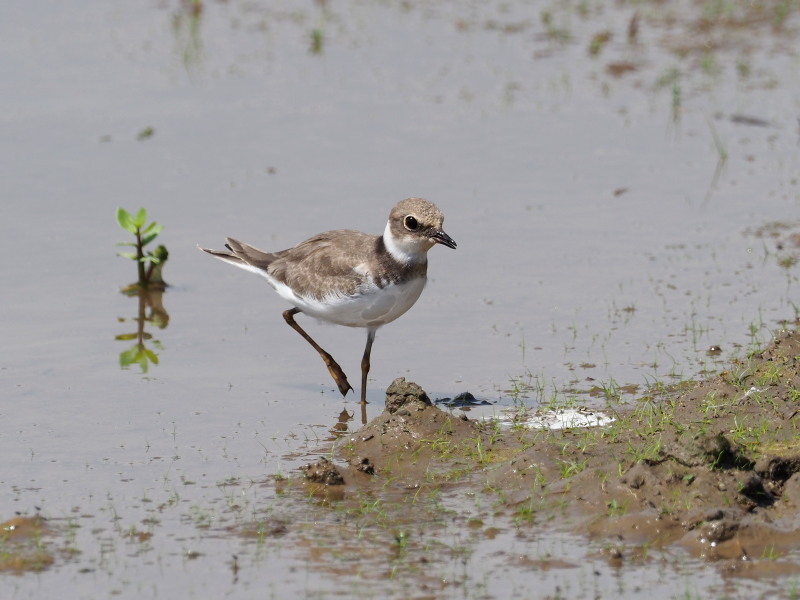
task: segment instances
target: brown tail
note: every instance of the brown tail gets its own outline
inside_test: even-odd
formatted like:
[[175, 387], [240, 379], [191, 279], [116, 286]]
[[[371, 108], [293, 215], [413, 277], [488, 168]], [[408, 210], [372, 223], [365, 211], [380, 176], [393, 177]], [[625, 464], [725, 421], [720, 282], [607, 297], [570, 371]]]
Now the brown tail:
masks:
[[198, 244], [197, 248], [209, 254], [226, 262], [228, 262], [237, 266], [244, 266], [242, 259], [228, 252], [215, 250], [201, 247]]
[[264, 252], [248, 244], [240, 242], [232, 238], [226, 238], [227, 243], [225, 245], [229, 252], [203, 248], [198, 245], [199, 249], [217, 258], [234, 265], [247, 270], [252, 270], [254, 269], [266, 271], [268, 267], [275, 259], [275, 254]]

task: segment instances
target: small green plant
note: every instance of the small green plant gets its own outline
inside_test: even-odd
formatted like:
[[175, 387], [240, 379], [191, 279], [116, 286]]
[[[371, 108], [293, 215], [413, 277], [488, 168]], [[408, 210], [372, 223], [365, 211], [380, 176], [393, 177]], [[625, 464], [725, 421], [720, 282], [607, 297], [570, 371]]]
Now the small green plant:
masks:
[[116, 214], [118, 224], [125, 230], [134, 235], [136, 241], [130, 242], [121, 242], [116, 245], [134, 247], [134, 252], [119, 252], [118, 255], [137, 261], [138, 282], [134, 285], [141, 289], [146, 289], [151, 285], [166, 286], [161, 275], [162, 268], [168, 257], [167, 249], [162, 244], [154, 250], [145, 252], [144, 247], [151, 243], [164, 228], [155, 222], [145, 225], [147, 220], [146, 210], [141, 207], [135, 216], [119, 207]]
[[313, 54], [321, 54], [323, 50], [325, 37], [324, 29], [321, 27], [317, 27], [312, 30], [310, 34], [310, 52]]
[[773, 544], [768, 547], [766, 545], [762, 550], [761, 558], [767, 560], [774, 560], [778, 559], [781, 555], [781, 553], [775, 549], [775, 545]]
[[659, 459], [661, 449], [661, 441], [661, 438], [651, 439], [641, 443], [635, 443], [629, 439], [628, 444], [627, 453], [632, 456], [633, 460], [636, 462], [642, 462]]
[[524, 503], [519, 506], [514, 521], [518, 526], [522, 523], [531, 523], [535, 521], [536, 513], [533, 497], [526, 503]]
[[141, 130], [137, 135], [137, 140], [142, 141], [146, 140], [154, 136], [156, 130], [152, 127], [148, 126]]
[[409, 542], [410, 536], [409, 532], [405, 530], [398, 530], [394, 532], [394, 538], [396, 545], [396, 549], [398, 553], [406, 550], [408, 546]]
[[796, 403], [800, 402], [800, 389], [794, 388], [789, 388], [788, 391], [789, 397], [789, 401], [796, 404]]
[[773, 363], [768, 363], [755, 379], [756, 385], [760, 387], [765, 386], [776, 385], [780, 383], [781, 381], [782, 370], [780, 365]]
[[597, 56], [606, 45], [611, 41], [613, 34], [609, 31], [604, 31], [594, 35], [590, 41], [589, 50], [589, 54], [592, 56]]
[[717, 398], [717, 391], [710, 391], [701, 402], [701, 410], [707, 415], [713, 418], [716, 418], [724, 414], [726, 406], [724, 402]]
[[317, 26], [312, 29], [309, 35], [310, 44], [309, 47], [310, 54], [321, 55], [323, 52], [326, 39], [326, 32], [325, 27], [329, 14], [325, 2], [319, 2], [320, 12]]
[[628, 508], [627, 503], [621, 502], [615, 499], [613, 499], [607, 503], [608, 515], [612, 517], [623, 516], [628, 512]]
[[621, 386], [611, 377], [607, 383], [601, 381], [597, 389], [598, 392], [609, 402], [621, 402], [623, 391]]
[[562, 479], [568, 479], [578, 474], [587, 468], [589, 460], [587, 459], [583, 461], [567, 460], [559, 461], [559, 466], [560, 474]]

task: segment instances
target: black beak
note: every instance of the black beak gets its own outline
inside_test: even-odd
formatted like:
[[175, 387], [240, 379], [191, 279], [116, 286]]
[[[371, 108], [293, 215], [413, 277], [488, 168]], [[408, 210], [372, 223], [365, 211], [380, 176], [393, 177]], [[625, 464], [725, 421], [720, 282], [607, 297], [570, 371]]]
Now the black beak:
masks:
[[431, 239], [435, 242], [446, 246], [452, 249], [456, 249], [457, 245], [455, 241], [448, 235], [443, 231], [436, 231], [431, 235]]

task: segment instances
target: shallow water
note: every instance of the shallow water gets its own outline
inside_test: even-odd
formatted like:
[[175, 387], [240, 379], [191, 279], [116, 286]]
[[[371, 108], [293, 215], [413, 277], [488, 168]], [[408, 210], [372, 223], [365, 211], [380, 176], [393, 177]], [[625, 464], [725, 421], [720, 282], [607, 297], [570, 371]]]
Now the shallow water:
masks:
[[[746, 28], [700, 2], [571, 6], [549, 3], [353, 3], [205, 3], [198, 18], [179, 2], [65, 6], [32, 2], [5, 8], [0, 24], [4, 87], [0, 149], [3, 164], [0, 244], [4, 250], [1, 364], [2, 518], [37, 510], [73, 531], [59, 542], [77, 551], [46, 571], [7, 580], [14, 597], [38, 597], [69, 583], [84, 597], [194, 596], [266, 589], [312, 596], [365, 591], [360, 579], [325, 555], [311, 568], [298, 536], [264, 550], [224, 529], [230, 504], [241, 501], [253, 515], [291, 509], [276, 495], [270, 475], [287, 473], [324, 449], [342, 410], [357, 410], [353, 395], [342, 401], [317, 356], [282, 321], [282, 301], [260, 280], [207, 258], [194, 245], [219, 247], [229, 235], [266, 249], [282, 249], [324, 229], [348, 228], [380, 233], [391, 206], [405, 196], [426, 196], [439, 205], [458, 250], [432, 249], [428, 289], [407, 316], [381, 330], [374, 345], [369, 393], [371, 416], [378, 413], [386, 386], [398, 375], [415, 380], [435, 398], [467, 391], [503, 406], [520, 394], [532, 403], [558, 395], [696, 377], [769, 337], [770, 331], [795, 318], [796, 267], [780, 264], [795, 251], [787, 234], [797, 229], [798, 169], [796, 10], [777, 28], [750, 15]], [[508, 553], [530, 554], [528, 535], [505, 528], [496, 539], [469, 541], [469, 557], [435, 567], [466, 587], [433, 589], [430, 596], [523, 596], [542, 581], [586, 583], [573, 595], [633, 594], [638, 580], [664, 598], [675, 593], [658, 565], [625, 570], [625, 583], [582, 540], [536, 532], [548, 555], [579, 564], [582, 575], [507, 562]], [[121, 370], [117, 357], [132, 344], [113, 338], [136, 329], [137, 303], [117, 291], [136, 277], [132, 263], [114, 255], [126, 235], [113, 221], [116, 207], [146, 208], [165, 229], [168, 328], [151, 328], [160, 364]], [[357, 381], [364, 332], [308, 323], [309, 331]], [[725, 583], [696, 564], [680, 572], [691, 594]], [[402, 597], [412, 584], [393, 578], [372, 595]], [[783, 250], [761, 228], [787, 224]], [[588, 50], [593, 35], [614, 32], [595, 57]], [[626, 60], [637, 69], [617, 78], [606, 67]], [[642, 14], [635, 44], [625, 37], [636, 10]], [[131, 528], [154, 533], [146, 542], [130, 541]], [[730, 118], [736, 114], [764, 119], [768, 126]], [[312, 50], [312, 30], [323, 31], [319, 52]], [[232, 573], [233, 554], [247, 569]]]

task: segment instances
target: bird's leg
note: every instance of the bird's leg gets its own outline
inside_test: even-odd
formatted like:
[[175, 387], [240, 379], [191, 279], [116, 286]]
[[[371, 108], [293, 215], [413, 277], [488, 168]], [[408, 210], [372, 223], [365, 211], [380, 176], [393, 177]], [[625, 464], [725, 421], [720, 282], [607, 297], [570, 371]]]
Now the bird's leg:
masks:
[[361, 364], [362, 373], [361, 390], [361, 404], [362, 424], [367, 424], [366, 403], [366, 394], [367, 378], [370, 367], [370, 357], [372, 345], [376, 334], [376, 329], [370, 328], [368, 330], [367, 341]]
[[349, 383], [346, 376], [338, 364], [331, 355], [319, 346], [295, 321], [294, 315], [302, 311], [297, 308], [293, 308], [283, 312], [283, 317], [289, 326], [299, 333], [320, 355], [334, 380], [341, 394], [345, 396], [352, 388]]
[[370, 357], [372, 345], [375, 338], [376, 330], [369, 327], [368, 332], [366, 345], [361, 363], [362, 376], [361, 383], [361, 403], [366, 405], [366, 396], [367, 378], [370, 367]]

